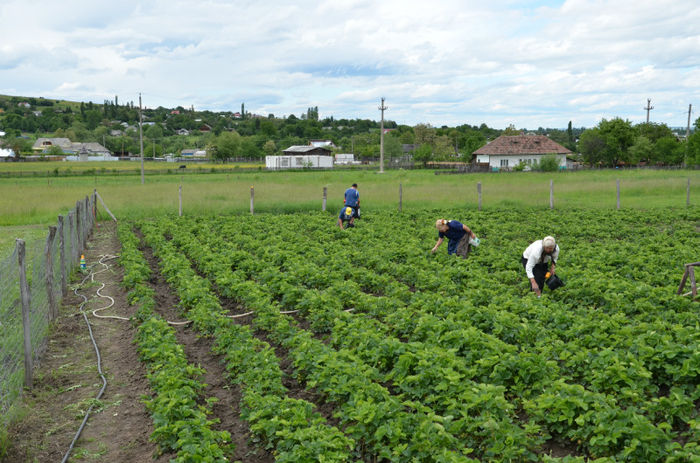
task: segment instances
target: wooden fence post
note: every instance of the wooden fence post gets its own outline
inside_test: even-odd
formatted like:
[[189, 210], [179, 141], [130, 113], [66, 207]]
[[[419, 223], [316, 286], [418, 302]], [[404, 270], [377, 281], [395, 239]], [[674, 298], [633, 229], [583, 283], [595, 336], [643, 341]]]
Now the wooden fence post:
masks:
[[69, 231], [70, 251], [70, 270], [74, 266], [77, 260], [77, 246], [75, 242], [75, 226], [74, 222], [75, 212], [71, 210], [68, 214]]
[[402, 183], [400, 183], [399, 186], [399, 198], [398, 211], [401, 212], [402, 212]]
[[26, 387], [31, 388], [33, 380], [33, 363], [31, 341], [31, 332], [30, 311], [31, 295], [29, 289], [26, 275], [25, 248], [25, 241], [17, 238], [16, 242], [20, 277], [20, 286], [21, 302], [22, 318], [24, 341], [24, 362], [25, 372], [24, 381]]
[[54, 240], [56, 232], [56, 226], [49, 226], [49, 233], [47, 237], [45, 249], [46, 275], [45, 275], [49, 308], [48, 315], [49, 321], [53, 320], [58, 316], [58, 311], [53, 288], [54, 286], [53, 274], [54, 270], [53, 249]]
[[86, 195], [84, 201], [85, 206], [86, 226], [86, 241], [91, 236], [93, 221], [93, 214], [90, 205], [89, 195]]
[[64, 297], [67, 293], [67, 283], [66, 266], [65, 243], [64, 216], [60, 215], [58, 217], [58, 229], [60, 252], [61, 283], [61, 293]]
[[482, 209], [482, 189], [481, 182], [479, 182], [477, 183], [478, 203], [478, 210], [481, 211]]
[[81, 233], [81, 228], [80, 226], [81, 220], [80, 201], [77, 201], [75, 207], [75, 224], [77, 251], [77, 255], [76, 262], [82, 250]]
[[618, 179], [616, 180], [617, 192], [617, 210], [621, 209], [620, 208], [620, 180]]
[[178, 191], [179, 201], [179, 215], [181, 218], [182, 214], [182, 185], [179, 185]]
[[327, 187], [323, 187], [323, 196], [322, 207], [322, 211], [326, 212], [327, 200]]
[[550, 210], [553, 210], [554, 201], [553, 186], [553, 179], [550, 179]]
[[250, 189], [250, 212], [252, 216], [254, 213], [254, 186], [251, 186]]

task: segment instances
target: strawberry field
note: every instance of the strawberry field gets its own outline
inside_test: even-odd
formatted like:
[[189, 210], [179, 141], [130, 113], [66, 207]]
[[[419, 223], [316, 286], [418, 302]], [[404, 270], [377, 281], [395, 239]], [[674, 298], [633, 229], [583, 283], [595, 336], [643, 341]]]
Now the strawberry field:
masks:
[[[148, 369], [153, 395], [146, 404], [154, 420], [156, 443], [183, 461], [219, 461], [231, 454], [230, 436], [208, 418], [208, 397], [199, 397], [201, 371], [183, 357], [172, 334], [175, 329], [159, 319], [148, 281], [152, 273], [141, 252], [148, 247], [158, 259], [158, 268], [179, 300], [181, 313], [201, 335], [212, 340], [212, 354], [224, 361], [229, 383], [241, 389], [240, 415], [249, 425], [252, 440], [279, 461], [452, 462], [493, 461], [516, 462], [697, 462], [700, 454], [700, 305], [676, 293], [685, 263], [698, 261], [700, 219], [697, 210], [557, 211], [534, 210], [375, 212], [364, 210], [354, 229], [339, 231], [332, 215], [323, 213], [214, 217], [168, 217], [121, 224], [122, 261], [131, 302], [138, 305], [139, 352]], [[529, 243], [551, 233], [562, 248], [556, 271], [567, 285], [538, 299], [532, 294], [519, 258]], [[457, 219], [471, 226], [482, 242], [467, 260], [447, 255], [445, 245], [434, 256], [429, 253], [438, 236], [433, 225], [437, 218]], [[291, 378], [308, 392], [289, 394]]]

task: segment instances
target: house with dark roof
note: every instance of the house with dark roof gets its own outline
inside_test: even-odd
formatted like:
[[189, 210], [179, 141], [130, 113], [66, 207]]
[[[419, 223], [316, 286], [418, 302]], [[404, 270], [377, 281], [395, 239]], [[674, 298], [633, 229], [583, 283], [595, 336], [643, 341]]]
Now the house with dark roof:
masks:
[[283, 151], [283, 155], [279, 156], [266, 156], [266, 168], [270, 170], [290, 169], [301, 168], [333, 168], [333, 158], [330, 154], [332, 149], [324, 146], [300, 145], [293, 145]]
[[478, 164], [487, 164], [491, 170], [510, 170], [520, 164], [527, 166], [539, 163], [544, 156], [554, 156], [557, 160], [561, 169], [565, 169], [567, 165], [566, 160], [567, 156], [573, 154], [570, 150], [543, 135], [527, 135], [507, 136], [503, 135], [497, 138], [472, 153], [475, 157]]
[[282, 151], [284, 155], [302, 155], [325, 156], [329, 156], [332, 150], [329, 148], [324, 146], [302, 145], [294, 145]]

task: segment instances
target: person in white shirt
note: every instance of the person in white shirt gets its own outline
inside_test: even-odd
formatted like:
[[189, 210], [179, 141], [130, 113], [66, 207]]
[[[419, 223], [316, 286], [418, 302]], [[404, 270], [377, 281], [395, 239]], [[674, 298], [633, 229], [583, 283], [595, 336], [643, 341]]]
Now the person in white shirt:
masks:
[[560, 251], [559, 247], [552, 236], [546, 236], [544, 239], [535, 241], [529, 245], [523, 253], [521, 261], [531, 285], [531, 288], [539, 298], [545, 282], [548, 264], [549, 264], [549, 273], [554, 276], [556, 264]]

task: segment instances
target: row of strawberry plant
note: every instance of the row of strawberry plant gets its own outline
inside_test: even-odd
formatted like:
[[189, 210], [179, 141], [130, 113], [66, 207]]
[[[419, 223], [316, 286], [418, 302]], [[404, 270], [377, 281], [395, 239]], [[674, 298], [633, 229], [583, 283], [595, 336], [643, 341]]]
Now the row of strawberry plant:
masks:
[[[387, 355], [398, 357], [390, 360], [390, 366], [399, 357], [398, 365], [392, 369], [387, 379], [411, 379], [411, 388], [404, 388], [404, 392], [411, 392], [419, 395], [435, 389], [454, 395], [463, 383], [464, 373], [450, 351], [437, 351], [433, 349], [414, 350], [397, 348], [388, 342], [386, 334], [376, 329], [364, 330], [362, 326], [363, 321], [350, 320], [333, 339], [341, 341], [342, 346], [374, 347], [374, 349], [357, 349], [362, 353], [360, 357], [377, 362], [372, 356], [379, 345], [385, 361]], [[593, 428], [606, 424], [611, 428], [631, 414], [618, 413], [614, 401], [607, 400], [603, 395], [587, 393], [596, 399], [601, 406], [602, 413], [591, 416], [587, 421], [579, 420], [581, 426], [575, 426], [568, 434], [559, 433], [574, 441], [581, 441], [584, 437], [588, 451], [596, 453], [603, 451], [624, 450], [624, 446], [617, 441], [632, 441], [638, 434], [650, 448], [663, 448], [663, 444], [667, 439], [663, 432], [657, 429], [643, 418], [631, 413], [632, 418], [647, 424], [636, 433], [632, 432], [630, 436], [614, 436], [609, 439], [602, 439], [599, 433], [592, 432]], [[512, 370], [524, 372], [523, 377], [530, 379], [537, 376], [533, 361], [539, 358], [525, 354], [511, 357], [512, 361], [500, 359], [496, 365], [487, 365], [488, 369], [493, 369], [507, 375], [515, 376]], [[321, 297], [316, 299], [317, 304], [308, 307], [309, 301], [304, 298], [304, 291], [295, 293], [301, 296], [299, 307], [306, 307], [312, 313], [329, 305], [329, 300]], [[554, 377], [551, 373], [551, 364], [546, 374], [537, 379], [541, 380], [539, 386], [553, 381]], [[553, 421], [556, 432], [566, 418], [556, 417], [557, 421]], [[444, 378], [454, 378], [457, 385], [449, 387]], [[261, 282], [266, 283], [266, 276], [274, 273], [263, 271], [261, 275]], [[538, 418], [537, 409], [531, 405], [539, 402], [530, 402], [530, 411]], [[246, 263], [239, 260], [235, 264], [240, 268], [246, 268]], [[432, 406], [434, 397], [423, 396]], [[206, 253], [199, 242], [193, 245]], [[214, 242], [215, 247], [221, 249], [222, 243]], [[293, 272], [287, 272], [291, 279], [295, 279]], [[211, 241], [215, 237], [209, 236], [203, 239]], [[257, 259], [256, 262], [265, 262], [265, 259]], [[308, 268], [304, 271], [308, 276]]]
[[151, 437], [162, 451], [176, 452], [175, 462], [214, 461], [227, 461], [233, 450], [229, 432], [212, 429], [218, 421], [207, 419], [211, 412], [211, 398], [199, 404], [204, 385], [200, 380], [204, 370], [188, 363], [182, 347], [176, 340], [174, 329], [154, 313], [153, 291], [147, 283], [151, 271], [138, 248], [138, 241], [127, 225], [120, 224], [118, 231], [122, 246], [120, 262], [124, 270], [123, 284], [129, 292], [129, 302], [139, 306], [134, 319], [138, 325], [135, 341], [137, 345], [140, 359], [146, 365], [150, 385], [154, 395], [144, 401], [151, 414], [155, 428]]
[[[301, 297], [296, 306], [311, 314], [317, 314], [321, 320], [341, 319], [354, 326], [355, 330], [347, 341], [344, 351], [350, 351], [353, 342], [362, 343], [370, 338], [381, 345], [375, 350], [354, 350], [356, 357], [383, 374], [381, 382], [394, 381], [404, 398], [424, 403], [445, 415], [455, 416], [454, 422], [450, 422], [445, 426], [447, 430], [465, 438], [470, 445], [476, 447], [477, 452], [486, 456], [504, 458], [527, 458], [535, 456], [527, 448], [535, 446], [531, 436], [513, 423], [513, 407], [504, 399], [502, 388], [474, 383], [464, 379], [455, 366], [461, 363], [449, 351], [406, 344], [377, 335], [367, 321], [344, 313], [341, 306], [311, 290], [292, 288], [293, 293]], [[246, 286], [251, 266], [256, 266], [260, 272], [257, 289], [264, 291], [275, 275], [284, 278], [269, 267], [265, 268], [265, 261], [237, 253], [235, 263], [226, 257], [229, 253], [225, 243], [218, 240], [214, 235], [202, 236], [201, 242], [186, 232], [186, 227], [173, 224], [167, 227], [173, 234], [173, 241], [205, 271], [215, 281], [228, 283], [223, 291], [240, 300], [242, 292], [238, 288]], [[380, 356], [385, 357], [393, 348], [395, 357], [405, 360], [396, 367], [383, 372], [377, 361]], [[442, 370], [426, 368], [419, 372], [405, 365], [418, 357], [416, 363], [426, 364], [430, 358], [443, 360]], [[275, 304], [274, 291], [263, 295], [266, 299], [262, 305]], [[237, 283], [235, 273], [231, 271], [232, 265], [241, 270]], [[508, 437], [517, 444], [509, 446], [502, 444]], [[250, 307], [257, 302], [245, 299], [246, 306]], [[494, 423], [498, 423], [498, 432], [494, 431]], [[287, 337], [300, 336], [296, 333]], [[455, 402], [454, 397], [461, 398]]]
[[[685, 404], [686, 406], [684, 407], [680, 407], [686, 411], [682, 413], [687, 413], [688, 397], [683, 398], [681, 397], [680, 403], [681, 405]], [[675, 392], [671, 395], [678, 398], [678, 391], [674, 391]], [[662, 400], [657, 402], [657, 405], [660, 405], [665, 401]], [[657, 437], [661, 435], [659, 433], [655, 431], [654, 433]], [[660, 407], [658, 406], [655, 408], [660, 409]], [[692, 401], [690, 404], [692, 408]], [[634, 413], [633, 416], [634, 418]]]
[[[602, 393], [614, 392], [623, 387], [629, 388], [639, 384], [638, 390], [632, 392], [652, 397], [659, 387], [670, 387], [679, 383], [692, 386], [687, 392], [692, 393], [698, 372], [694, 366], [698, 334], [693, 328], [656, 320], [652, 323], [641, 322], [617, 336], [604, 327], [619, 325], [619, 321], [627, 315], [620, 313], [601, 313], [593, 320], [586, 311], [578, 311], [575, 315], [568, 307], [564, 310], [554, 307], [559, 323], [566, 319], [567, 331], [557, 333], [538, 321], [551, 321], [552, 305], [534, 314], [532, 308], [541, 308], [541, 305], [514, 303], [512, 295], [496, 299], [507, 310], [500, 310], [496, 313], [501, 316], [500, 325], [512, 319], [511, 325], [521, 329], [514, 341], [521, 345], [543, 339], [539, 333], [547, 332], [547, 344], [554, 340], [563, 347], [557, 358], [564, 359], [563, 368], [575, 380], [585, 382], [590, 376], [589, 358], [581, 362], [581, 355], [571, 355], [570, 352], [585, 352], [590, 356], [593, 350], [599, 351], [601, 355], [593, 355], [601, 373], [590, 379], [589, 387]], [[379, 262], [389, 262], [384, 270], [402, 275], [410, 272], [411, 266], [397, 264], [373, 249], [366, 253], [359, 243], [355, 255], [364, 259], [366, 255]], [[650, 348], [650, 344], [636, 345], [640, 339], [645, 339], [645, 333], [652, 333], [654, 338], [670, 338], [671, 342], [664, 342], [663, 350]], [[624, 377], [617, 377], [618, 381], [611, 381], [611, 371], [618, 370], [626, 364]], [[473, 313], [477, 310], [483, 319], [483, 308], [470, 306], [469, 322], [474, 320]], [[644, 356], [635, 360], [630, 358], [629, 352], [641, 352]], [[522, 317], [515, 317], [514, 313], [528, 316], [527, 324], [522, 323]], [[493, 326], [498, 326], [491, 317], [483, 321]], [[649, 383], [651, 375], [657, 383], [656, 387]], [[445, 270], [460, 270], [457, 265]], [[329, 255], [336, 256], [337, 252], [331, 249]], [[636, 292], [629, 292], [637, 300]], [[447, 278], [450, 282], [460, 278]], [[267, 254], [275, 254], [273, 250]]]
[[[345, 426], [345, 431], [359, 443], [364, 452], [377, 458], [392, 461], [474, 461], [465, 456], [472, 451], [444, 429], [450, 419], [435, 414], [417, 402], [403, 403], [377, 382], [377, 371], [361, 363], [348, 351], [337, 352], [315, 338], [308, 332], [295, 327], [289, 318], [279, 313], [279, 306], [256, 284], [238, 275], [231, 274], [226, 277], [228, 293], [256, 313], [255, 325], [288, 350], [300, 379], [323, 394], [331, 404], [335, 404], [340, 410], [335, 414]], [[214, 265], [217, 255], [206, 251], [200, 254], [205, 266]], [[189, 251], [193, 253], [204, 248], [190, 247]], [[163, 229], [172, 229], [170, 225]]]
[[242, 417], [248, 421], [252, 432], [261, 439], [266, 446], [273, 449], [277, 462], [293, 462], [314, 461], [341, 462], [349, 459], [354, 442], [336, 428], [327, 424], [323, 418], [308, 401], [287, 397], [278, 360], [270, 346], [254, 337], [248, 327], [235, 324], [231, 319], [226, 317], [216, 297], [211, 291], [208, 283], [193, 271], [188, 261], [151, 224], [141, 224], [146, 241], [160, 259], [161, 267], [166, 279], [176, 290], [185, 309], [185, 314], [199, 331], [215, 339], [215, 352], [224, 356], [230, 379], [241, 386], [243, 391]]

